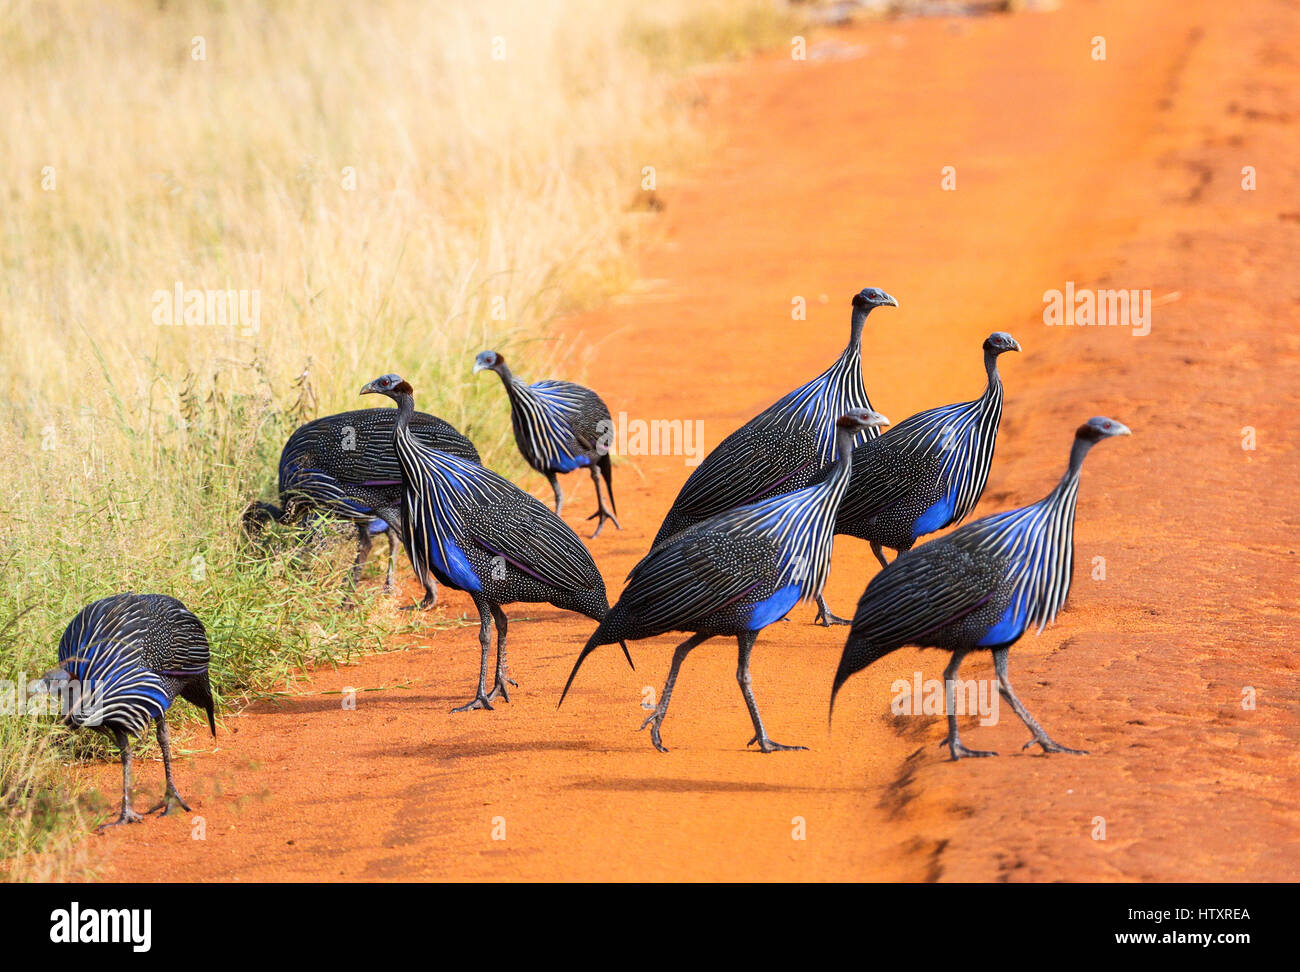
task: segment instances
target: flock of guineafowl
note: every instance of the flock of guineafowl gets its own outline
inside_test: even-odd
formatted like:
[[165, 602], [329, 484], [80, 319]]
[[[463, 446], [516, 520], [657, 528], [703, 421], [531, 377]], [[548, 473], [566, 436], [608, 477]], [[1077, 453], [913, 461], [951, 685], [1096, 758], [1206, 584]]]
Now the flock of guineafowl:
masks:
[[[1073, 565], [1073, 524], [1081, 463], [1095, 442], [1130, 431], [1115, 419], [1092, 417], [1075, 431], [1064, 476], [1040, 502], [980, 519], [912, 550], [918, 538], [964, 520], [983, 494], [1003, 408], [998, 357], [1021, 347], [1008, 333], [994, 332], [982, 344], [987, 387], [976, 400], [929, 409], [893, 426], [871, 407], [863, 384], [860, 354], [862, 329], [872, 309], [898, 303], [883, 291], [868, 287], [853, 297], [849, 344], [830, 367], [733, 432], [693, 470], [612, 609], [601, 574], [583, 542], [561, 518], [560, 474], [588, 468], [596, 489], [596, 537], [608, 519], [618, 527], [608, 447], [612, 418], [603, 400], [589, 389], [563, 381], [524, 382], [491, 350], [477, 355], [473, 370], [493, 370], [506, 387], [517, 445], [528, 464], [547, 477], [555, 493], [555, 510], [481, 464], [475, 447], [444, 420], [416, 411], [412, 385], [394, 373], [378, 377], [360, 391], [392, 398], [396, 409], [363, 409], [314, 420], [293, 432], [279, 463], [279, 504], [253, 503], [244, 514], [243, 526], [252, 536], [271, 521], [294, 525], [317, 513], [355, 523], [358, 543], [354, 584], [378, 533], [390, 540], [386, 588], [392, 587], [399, 537], [432, 607], [438, 583], [469, 593], [479, 612], [480, 671], [474, 696], [456, 712], [510, 701], [505, 604], [543, 601], [597, 621], [563, 689], [561, 705], [585, 658], [600, 645], [629, 642], [675, 631], [690, 635], [676, 648], [659, 702], [645, 723], [656, 748], [680, 666], [690, 650], [713, 636], [735, 636], [739, 650], [737, 677], [762, 752], [803, 748], [775, 743], [766, 732], [752, 688], [748, 662], [758, 633], [803, 601], [817, 599], [820, 623], [852, 625], [832, 686], [831, 703], [846, 678], [905, 644], [947, 650], [948, 745], [952, 758], [994, 755], [961, 745], [953, 702], [954, 681], [966, 653], [991, 650], [1001, 693], [1045, 752], [1077, 752], [1053, 741], [1016, 697], [1007, 676], [1008, 649], [1030, 628], [1053, 620], [1067, 598]], [[122, 754], [124, 802], [114, 825], [142, 819], [131, 807], [131, 739], [155, 723], [167, 780], [164, 798], [153, 810], [188, 809], [174, 785], [165, 712], [177, 695], [206, 710], [216, 733], [204, 625], [180, 601], [163, 595], [124, 593], [92, 602], [73, 619], [59, 643], [59, 667], [43, 676], [38, 687], [63, 694], [65, 720], [111, 734]], [[868, 582], [851, 623], [832, 614], [822, 597], [836, 533], [868, 540], [883, 569]], [[488, 684], [493, 623], [497, 629], [495, 666]]]

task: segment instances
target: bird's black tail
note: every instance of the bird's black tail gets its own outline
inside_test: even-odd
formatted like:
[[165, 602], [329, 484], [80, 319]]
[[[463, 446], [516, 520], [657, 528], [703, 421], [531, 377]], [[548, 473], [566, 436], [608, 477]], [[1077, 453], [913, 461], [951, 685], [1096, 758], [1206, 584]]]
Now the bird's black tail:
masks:
[[598, 647], [618, 641], [631, 668], [635, 671], [635, 666], [633, 662], [625, 639], [616, 637], [610, 634], [606, 621], [610, 617], [608, 613], [585, 645], [575, 663], [557, 704], [557, 709], [561, 706], [583, 662]]
[[566, 696], [574, 681], [580, 667], [590, 653], [600, 646], [601, 628], [596, 631], [587, 642], [576, 660], [562, 692], [557, 708], [561, 707]]
[[861, 638], [855, 638], [851, 632], [847, 642], [834, 678], [828, 711], [828, 728], [831, 722], [837, 693], [848, 678], [901, 646], [884, 647], [880, 645], [871, 643]]
[[206, 711], [211, 732], [214, 738], [216, 734], [215, 719], [215, 707], [208, 675], [205, 672], [201, 680], [197, 679], [191, 680], [181, 692], [183, 698], [200, 708]]
[[604, 478], [606, 490], [609, 498], [611, 510], [616, 516], [617, 511], [612, 488], [612, 464], [608, 453], [603, 453], [598, 460], [598, 465]]

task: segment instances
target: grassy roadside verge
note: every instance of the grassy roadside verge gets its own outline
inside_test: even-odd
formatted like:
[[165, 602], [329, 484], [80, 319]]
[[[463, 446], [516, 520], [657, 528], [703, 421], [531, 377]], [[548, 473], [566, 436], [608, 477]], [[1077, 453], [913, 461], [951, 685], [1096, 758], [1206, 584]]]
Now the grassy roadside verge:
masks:
[[[527, 356], [530, 376], [551, 372], [569, 351], [546, 339], [545, 324], [559, 314], [601, 300], [627, 284], [636, 228], [629, 213], [646, 165], [684, 165], [700, 145], [673, 87], [690, 66], [788, 39], [785, 16], [765, 0], [659, 4], [650, 13], [634, 2], [492, 0], [482, 4], [251, 2], [187, 5], [111, 0], [92, 9], [72, 0], [16, 2], [0, 38], [8, 72], [0, 93], [0, 165], [8, 197], [0, 212], [0, 412], [0, 626], [0, 679], [33, 678], [51, 665], [61, 630], [84, 603], [117, 590], [158, 591], [182, 598], [209, 627], [215, 686], [225, 709], [270, 690], [307, 665], [341, 663], [379, 647], [414, 620], [374, 597], [354, 613], [336, 610], [347, 545], [301, 565], [281, 552], [263, 556], [241, 548], [235, 525], [247, 500], [273, 491], [275, 458], [286, 434], [302, 420], [353, 406], [362, 381], [398, 369], [415, 383], [419, 405], [459, 425], [502, 472], [519, 473], [499, 389], [468, 374], [473, 353], [490, 345]], [[77, 839], [105, 808], [84, 798], [69, 764], [109, 754], [102, 741], [62, 733], [47, 719], [0, 714], [0, 860], [9, 879], [59, 878], [78, 872]], [[208, 297], [189, 322], [190, 291], [235, 293], [224, 313]]]

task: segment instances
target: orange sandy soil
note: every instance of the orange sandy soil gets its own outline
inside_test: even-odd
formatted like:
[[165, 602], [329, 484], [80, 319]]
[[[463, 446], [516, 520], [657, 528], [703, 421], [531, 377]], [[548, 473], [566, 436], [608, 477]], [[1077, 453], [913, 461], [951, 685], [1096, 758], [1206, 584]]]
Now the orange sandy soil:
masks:
[[[806, 63], [777, 53], [707, 77], [705, 115], [718, 149], [688, 183], [660, 184], [662, 238], [642, 255], [643, 286], [611, 306], [560, 325], [567, 336], [596, 343], [585, 373], [614, 409], [635, 418], [703, 419], [709, 445], [828, 363], [844, 345], [850, 295], [866, 284], [886, 288], [902, 305], [871, 316], [862, 357], [875, 404], [894, 419], [981, 391], [980, 341], [993, 328], [1012, 331], [1025, 353], [1004, 358], [1006, 413], [981, 515], [1038, 500], [1060, 476], [1074, 426], [1095, 413], [1125, 420], [1135, 436], [1102, 445], [1087, 463], [1078, 506], [1076, 586], [1058, 623], [1012, 650], [1011, 678], [1029, 707], [1061, 742], [1092, 750], [1087, 758], [1019, 751], [1028, 734], [1006, 707], [996, 727], [965, 720], [965, 743], [1003, 752], [1001, 759], [946, 761], [941, 716], [892, 717], [890, 683], [918, 671], [939, 679], [946, 656], [904, 649], [848, 683], [828, 735], [826, 700], [846, 631], [814, 628], [806, 605], [759, 637], [754, 686], [771, 735], [812, 751], [763, 755], [744, 749], [751, 728], [734, 677], [734, 642], [710, 641], [686, 663], [665, 728], [666, 756], [640, 734], [642, 687], [661, 685], [675, 638], [634, 643], [635, 674], [610, 647], [590, 659], [562, 711], [554, 707], [565, 676], [593, 623], [546, 606], [513, 606], [511, 666], [521, 688], [494, 712], [449, 713], [471, 693], [478, 655], [474, 628], [452, 629], [294, 687], [305, 695], [225, 718], [217, 746], [178, 761], [178, 783], [206, 824], [207, 840], [192, 840], [189, 814], [87, 839], [98, 875], [119, 880], [451, 879], [1294, 880], [1300, 876], [1296, 627], [1297, 244], [1300, 240], [1300, 10], [1293, 3], [1069, 2], [1052, 14], [868, 24], [816, 37]], [[590, 544], [614, 595], [689, 472], [679, 456], [624, 459], [615, 470], [623, 527]], [[1123, 328], [1047, 328], [1041, 295], [1070, 279], [1080, 287], [1150, 289], [1157, 304], [1148, 337]], [[827, 593], [831, 606], [848, 613], [875, 565], [865, 544], [841, 539]], [[569, 521], [585, 534], [591, 487], [569, 476]], [[157, 798], [162, 765], [141, 764], [137, 806]], [[119, 770], [107, 763], [83, 770], [114, 801]], [[462, 594], [444, 591], [438, 613], [454, 617], [473, 608]], [[331, 690], [369, 687], [349, 713]], [[792, 297], [809, 299], [808, 321], [791, 322]], [[958, 190], [940, 190], [942, 166], [956, 166]], [[1257, 168], [1258, 190], [1242, 191], [1245, 165]], [[1095, 35], [1106, 37], [1107, 60], [1089, 57]], [[1242, 449], [1244, 426], [1256, 429], [1257, 449]], [[1093, 557], [1105, 557], [1105, 581], [1092, 579]], [[1257, 708], [1242, 709], [1244, 687], [1255, 688]], [[492, 840], [495, 817], [505, 818], [506, 840]], [[987, 659], [962, 674], [991, 676]]]

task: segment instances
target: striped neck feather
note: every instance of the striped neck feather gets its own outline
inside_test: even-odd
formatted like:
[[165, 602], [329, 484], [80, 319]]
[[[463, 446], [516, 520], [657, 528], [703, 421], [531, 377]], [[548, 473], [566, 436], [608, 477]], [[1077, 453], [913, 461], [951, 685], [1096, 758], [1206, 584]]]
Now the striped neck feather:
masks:
[[802, 489], [765, 500], [746, 508], [746, 520], [772, 537], [778, 547], [776, 590], [794, 584], [800, 588], [800, 600], [805, 601], [820, 594], [829, 573], [833, 543], [835, 517], [851, 479], [852, 443], [854, 433], [838, 431], [835, 439], [840, 449], [839, 457], [825, 478]]
[[557, 384], [528, 385], [518, 378], [512, 378], [507, 387], [512, 409], [512, 422], [521, 445], [530, 451], [529, 461], [551, 468], [563, 465], [565, 460], [574, 458], [583, 451], [577, 442], [567, 418], [579, 409], [580, 403], [576, 396], [568, 392], [564, 386]]

